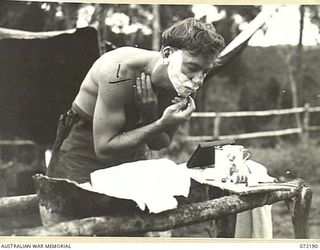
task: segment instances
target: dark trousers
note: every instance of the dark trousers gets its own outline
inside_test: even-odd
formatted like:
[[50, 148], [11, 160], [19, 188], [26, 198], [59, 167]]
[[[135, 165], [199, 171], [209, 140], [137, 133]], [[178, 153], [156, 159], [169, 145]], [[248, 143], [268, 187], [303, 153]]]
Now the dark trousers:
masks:
[[47, 170], [47, 176], [61, 178], [66, 178], [81, 183], [90, 181], [90, 173], [96, 170], [118, 165], [127, 162], [148, 159], [148, 153], [149, 151], [146, 145], [126, 154], [116, 155], [111, 155], [102, 161], [97, 158], [94, 150], [94, 146], [92, 126], [92, 122], [82, 116], [72, 108], [72, 109], [61, 116], [58, 123], [57, 136], [53, 148], [52, 157]]

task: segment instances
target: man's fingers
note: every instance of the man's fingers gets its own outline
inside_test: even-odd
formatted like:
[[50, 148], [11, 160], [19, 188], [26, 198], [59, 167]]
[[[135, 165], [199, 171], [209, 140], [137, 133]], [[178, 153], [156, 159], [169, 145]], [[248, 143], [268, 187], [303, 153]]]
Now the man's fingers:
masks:
[[153, 89], [150, 76], [143, 72], [136, 78], [136, 89], [134, 90], [136, 93], [136, 95], [134, 96], [138, 103], [142, 104], [143, 105], [147, 105], [151, 103], [154, 105], [157, 103], [157, 97], [153, 90]]
[[185, 108], [187, 104], [187, 100], [185, 99], [183, 99], [176, 103], [171, 105], [172, 108], [176, 111], [180, 111], [184, 108]]
[[136, 78], [136, 80], [134, 84], [133, 85], [133, 93], [134, 99], [136, 103], [140, 103], [141, 101], [141, 95], [140, 91], [141, 93], [140, 79], [138, 78]]
[[187, 108], [181, 112], [184, 112], [184, 115], [189, 116], [187, 115], [191, 115], [191, 114], [195, 109], [195, 103], [192, 97], [188, 96], [190, 97], [188, 97]]
[[151, 83], [151, 79], [150, 75], [146, 75], [146, 86], [148, 97], [151, 101], [154, 97], [155, 99], [155, 94]]
[[145, 84], [147, 93], [147, 97], [146, 97], [149, 102], [154, 102], [157, 98], [157, 97], [154, 91], [151, 80], [151, 76], [146, 74], [145, 75]]
[[178, 103], [181, 99], [180, 99], [176, 97], [173, 99], [172, 99], [171, 103], [175, 103], [174, 104]]
[[136, 79], [136, 88], [137, 98], [141, 99], [142, 94], [141, 79], [142, 78], [138, 77]]
[[175, 98], [174, 96], [174, 100], [173, 98], [172, 103], [177, 103], [187, 98], [184, 98], [176, 96]]
[[189, 104], [191, 108], [193, 108], [194, 111], [195, 109], [196, 108], [194, 99], [190, 96], [188, 96]]
[[148, 99], [148, 91], [146, 83], [146, 75], [143, 71], [141, 74], [141, 86], [143, 98]]
[[181, 114], [184, 115], [190, 115], [195, 109], [195, 103], [193, 99], [189, 96], [188, 98], [180, 99], [179, 102], [177, 98], [171, 101], [175, 104], [171, 105], [174, 110], [176, 111], [185, 112]]
[[133, 92], [134, 100], [137, 100], [137, 83], [135, 83], [137, 82], [133, 83]]

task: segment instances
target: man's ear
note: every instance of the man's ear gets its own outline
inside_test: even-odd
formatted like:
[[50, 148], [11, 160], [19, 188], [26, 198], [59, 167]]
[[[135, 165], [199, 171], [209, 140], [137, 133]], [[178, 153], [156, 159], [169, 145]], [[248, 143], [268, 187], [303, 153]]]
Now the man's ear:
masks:
[[166, 46], [162, 48], [161, 53], [163, 58], [167, 58], [173, 53], [174, 49], [170, 46]]

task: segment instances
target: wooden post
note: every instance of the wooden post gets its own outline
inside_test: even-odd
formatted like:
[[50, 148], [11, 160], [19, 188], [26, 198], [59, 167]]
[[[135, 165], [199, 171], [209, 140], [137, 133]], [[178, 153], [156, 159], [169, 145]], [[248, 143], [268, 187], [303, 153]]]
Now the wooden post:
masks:
[[214, 138], [219, 139], [220, 133], [220, 127], [221, 115], [220, 117], [219, 112], [216, 117], [215, 117], [213, 122], [214, 124], [213, 130], [213, 134]]
[[312, 190], [307, 186], [303, 186], [300, 191], [299, 196], [284, 200], [290, 212], [293, 224], [294, 232], [296, 240], [297, 239], [309, 238], [309, 229], [308, 218], [310, 210], [312, 198]]
[[[0, 174], [1, 172], [0, 185], [0, 197], [3, 197], [7, 195], [7, 187], [5, 178], [3, 178], [3, 172], [5, 171], [1, 171]], [[0, 170], [2, 166], [2, 147], [0, 144]], [[1, 137], [0, 135], [0, 139], [1, 141]]]
[[160, 47], [160, 43], [161, 37], [160, 33], [161, 29], [160, 18], [160, 9], [159, 5], [154, 4], [153, 6], [152, 4], [152, 13], [154, 17], [153, 23], [152, 27], [153, 26], [152, 44], [152, 49], [156, 51], [159, 51]]
[[307, 102], [304, 106], [304, 111], [305, 109], [304, 113], [303, 124], [303, 143], [307, 144], [308, 143], [309, 135], [309, 130], [310, 114], [309, 110], [310, 108], [310, 104], [308, 103]]
[[[0, 168], [2, 164], [2, 147], [0, 144]], [[0, 136], [0, 141], [1, 139], [1, 134]]]
[[[236, 220], [237, 216], [235, 212], [231, 214], [225, 215], [215, 219], [216, 229], [217, 230], [216, 235], [217, 238], [234, 238], [235, 234], [235, 230]], [[209, 200], [219, 198], [230, 195], [230, 192], [221, 189], [216, 187], [209, 187], [208, 192]]]
[[0, 197], [3, 197], [7, 196], [7, 188], [6, 179], [3, 177], [4, 175], [5, 170], [2, 170], [0, 166]]
[[297, 239], [309, 238], [309, 233], [308, 218], [310, 210], [312, 198], [312, 190], [308, 187], [303, 187], [299, 195], [293, 204], [292, 222], [293, 222], [295, 237]]

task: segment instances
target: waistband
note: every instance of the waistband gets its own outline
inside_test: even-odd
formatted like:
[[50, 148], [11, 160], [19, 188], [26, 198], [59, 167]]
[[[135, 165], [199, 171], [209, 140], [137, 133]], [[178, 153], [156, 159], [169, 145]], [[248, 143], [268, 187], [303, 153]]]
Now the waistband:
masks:
[[87, 122], [91, 124], [92, 124], [93, 120], [93, 118], [91, 117], [82, 110], [77, 104], [73, 103], [72, 102], [71, 112], [72, 112], [78, 115]]
[[83, 111], [75, 104], [72, 104], [72, 106], [69, 110], [68, 113], [70, 112], [71, 115], [75, 117], [75, 118], [73, 121], [73, 123], [77, 123], [77, 127], [86, 130], [92, 130], [93, 128], [93, 119], [89, 116]]

